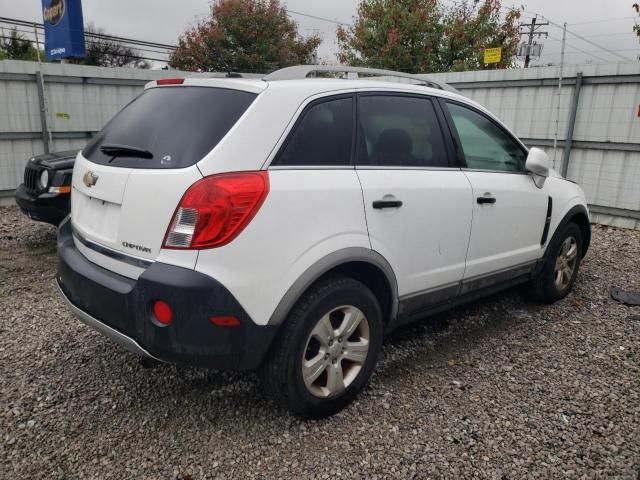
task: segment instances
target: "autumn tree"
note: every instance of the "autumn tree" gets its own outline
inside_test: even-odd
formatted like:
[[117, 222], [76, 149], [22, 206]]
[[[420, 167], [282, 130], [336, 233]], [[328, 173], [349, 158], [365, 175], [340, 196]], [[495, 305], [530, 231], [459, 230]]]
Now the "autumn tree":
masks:
[[494, 68], [505, 68], [514, 67], [520, 38], [518, 21], [521, 15], [521, 11], [514, 9], [506, 9], [506, 13], [503, 18], [501, 14], [502, 7], [500, 0], [485, 0], [481, 2], [463, 2], [448, 10], [444, 17], [445, 34], [441, 51], [441, 71], [455, 71], [478, 70], [486, 67], [483, 60], [485, 48], [501, 47], [502, 51], [502, 61]]
[[212, 2], [210, 17], [184, 33], [179, 40], [178, 47], [170, 57], [169, 65], [174, 68], [191, 71], [234, 71], [252, 73], [266, 73], [283, 67], [310, 62], [316, 49], [322, 40], [316, 35], [304, 38], [298, 32], [296, 23], [290, 19], [278, 0], [217, 0]]
[[362, 0], [358, 8], [355, 24], [350, 27], [340, 26], [337, 31], [340, 61], [347, 64], [399, 70], [411, 73], [475, 70], [484, 68], [483, 53], [485, 48], [502, 47], [502, 59], [496, 68], [506, 68], [514, 65], [519, 39], [517, 23], [521, 12], [515, 9], [503, 9], [500, 0], [465, 0], [452, 6], [446, 5], [438, 0]]

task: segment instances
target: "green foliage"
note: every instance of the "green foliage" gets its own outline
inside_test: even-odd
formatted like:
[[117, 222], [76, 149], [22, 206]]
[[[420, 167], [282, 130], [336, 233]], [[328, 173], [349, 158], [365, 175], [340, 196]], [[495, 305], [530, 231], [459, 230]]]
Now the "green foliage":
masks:
[[299, 35], [296, 23], [290, 19], [278, 0], [217, 0], [212, 2], [210, 17], [182, 35], [177, 50], [170, 56], [169, 65], [174, 68], [191, 71], [234, 71], [252, 73], [266, 73], [282, 67], [309, 62], [321, 41], [318, 35], [304, 38]]
[[520, 17], [520, 10], [509, 9], [505, 15], [501, 15], [502, 6], [500, 0], [464, 0], [451, 6], [445, 5], [437, 0], [362, 0], [358, 8], [355, 25], [349, 28], [339, 27], [337, 33], [340, 61], [346, 64], [398, 70], [412, 73], [476, 70], [486, 68], [483, 62], [484, 48], [502, 47], [502, 61], [492, 69], [513, 67], [519, 39], [517, 22]]
[[[36, 61], [38, 60], [38, 52], [35, 46], [30, 41], [19, 34], [15, 26], [10, 32], [7, 38], [0, 38], [0, 59]], [[45, 58], [41, 50], [41, 52], [42, 58]]]

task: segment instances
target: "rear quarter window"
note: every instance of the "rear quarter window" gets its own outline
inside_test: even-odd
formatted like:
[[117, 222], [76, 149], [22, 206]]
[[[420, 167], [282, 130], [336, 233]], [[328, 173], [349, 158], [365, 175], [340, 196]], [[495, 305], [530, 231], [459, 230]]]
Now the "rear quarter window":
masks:
[[[108, 164], [118, 167], [155, 169], [185, 168], [198, 162], [212, 150], [234, 125], [256, 97], [254, 93], [238, 90], [207, 87], [159, 87], [146, 90], [119, 112], [83, 150], [83, 156], [92, 162], [100, 164]], [[115, 156], [105, 154], [99, 149], [102, 145], [115, 145], [129, 146], [150, 151], [153, 158], [143, 158], [122, 154]]]

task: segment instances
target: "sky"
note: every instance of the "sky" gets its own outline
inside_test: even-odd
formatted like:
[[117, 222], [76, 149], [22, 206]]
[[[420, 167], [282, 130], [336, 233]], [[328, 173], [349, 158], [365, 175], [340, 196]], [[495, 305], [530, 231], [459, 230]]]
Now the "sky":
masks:
[[[525, 0], [514, 5], [524, 5], [525, 11], [522, 23], [529, 23], [531, 18], [538, 13], [538, 23], [547, 19], [557, 24], [568, 23], [568, 30], [565, 57], [566, 64], [601, 63], [616, 63], [626, 60], [637, 61], [640, 54], [640, 43], [632, 31], [635, 11], [630, 8], [634, 0]], [[210, 0], [83, 0], [85, 23], [92, 23], [114, 35], [175, 45], [180, 34], [195, 23], [206, 18], [209, 11]], [[353, 23], [359, 0], [289, 0], [282, 2], [298, 25], [301, 35], [319, 34], [324, 40], [318, 51], [320, 59], [332, 63], [336, 63], [335, 23], [303, 16], [294, 12], [320, 17], [347, 24]], [[18, 1], [0, 0], [0, 16], [32, 21], [42, 22], [41, 0], [22, 0]], [[562, 29], [554, 24], [540, 30], [549, 32], [549, 38], [540, 40], [544, 45], [541, 59], [531, 64], [560, 63]], [[512, 0], [504, 0], [503, 5], [509, 8]], [[455, 0], [439, 0], [444, 4], [452, 4]], [[589, 39], [592, 44], [572, 34]]]

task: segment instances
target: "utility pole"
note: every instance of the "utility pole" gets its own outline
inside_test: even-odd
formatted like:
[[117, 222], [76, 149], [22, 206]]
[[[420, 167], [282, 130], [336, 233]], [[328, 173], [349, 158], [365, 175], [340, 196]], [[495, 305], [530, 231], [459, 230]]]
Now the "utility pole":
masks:
[[38, 71], [36, 75], [36, 80], [38, 83], [38, 91], [41, 98], [41, 115], [42, 127], [45, 133], [44, 145], [45, 153], [49, 153], [49, 147], [53, 145], [52, 133], [48, 126], [48, 122], [46, 120], [48, 116], [48, 104], [47, 100], [43, 73], [42, 70], [42, 65], [40, 49], [40, 45], [38, 31], [36, 24], [33, 24], [34, 29], [38, 63]]
[[529, 68], [530, 59], [534, 36], [537, 35], [540, 37], [543, 35], [548, 36], [548, 32], [541, 32], [537, 30], [540, 27], [549, 25], [549, 22], [541, 23], [537, 23], [537, 17], [534, 17], [530, 24], [520, 24], [520, 27], [529, 27], [529, 32], [520, 32], [520, 35], [529, 35], [525, 58], [524, 68]]

